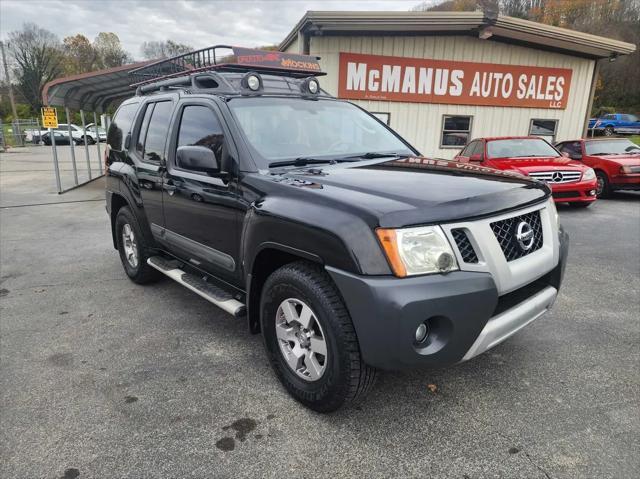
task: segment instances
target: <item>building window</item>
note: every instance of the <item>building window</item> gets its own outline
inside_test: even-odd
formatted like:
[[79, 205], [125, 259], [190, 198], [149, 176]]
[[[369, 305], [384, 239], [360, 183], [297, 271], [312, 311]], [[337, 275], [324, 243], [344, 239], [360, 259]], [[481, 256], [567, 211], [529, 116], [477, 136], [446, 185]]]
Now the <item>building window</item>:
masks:
[[529, 135], [542, 137], [551, 143], [553, 143], [555, 139], [558, 124], [558, 120], [548, 119], [532, 119], [530, 123]]
[[472, 116], [456, 116], [444, 115], [440, 147], [443, 148], [459, 148], [467, 144], [471, 136]]
[[390, 123], [390, 113], [384, 112], [371, 112], [371, 114], [381, 121], [387, 125], [391, 124]]

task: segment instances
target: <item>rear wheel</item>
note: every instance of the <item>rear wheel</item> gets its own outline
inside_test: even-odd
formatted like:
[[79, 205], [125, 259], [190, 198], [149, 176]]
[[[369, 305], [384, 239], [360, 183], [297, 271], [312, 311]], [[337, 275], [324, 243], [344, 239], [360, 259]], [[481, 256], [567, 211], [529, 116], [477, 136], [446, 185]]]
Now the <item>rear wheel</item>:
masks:
[[335, 286], [325, 271], [320, 267], [311, 263], [297, 262], [281, 267], [269, 277], [264, 286], [261, 299], [261, 319], [266, 349], [274, 371], [284, 386], [292, 396], [306, 406], [319, 412], [331, 412], [346, 404], [363, 398], [374, 383], [376, 371], [362, 361], [354, 328], [348, 312]]
[[83, 139], [83, 143], [86, 138], [86, 143], [91, 145], [95, 143], [95, 140], [89, 135], [85, 135]]
[[162, 276], [159, 272], [147, 264], [147, 260], [149, 257], [149, 249], [146, 244], [137, 221], [130, 209], [127, 207], [122, 207], [118, 212], [115, 226], [118, 249], [122, 263], [126, 273], [131, 280], [139, 284], [146, 284], [157, 280]]
[[607, 175], [602, 171], [596, 171], [597, 184], [596, 193], [597, 198], [605, 198], [609, 196], [611, 192], [609, 181]]

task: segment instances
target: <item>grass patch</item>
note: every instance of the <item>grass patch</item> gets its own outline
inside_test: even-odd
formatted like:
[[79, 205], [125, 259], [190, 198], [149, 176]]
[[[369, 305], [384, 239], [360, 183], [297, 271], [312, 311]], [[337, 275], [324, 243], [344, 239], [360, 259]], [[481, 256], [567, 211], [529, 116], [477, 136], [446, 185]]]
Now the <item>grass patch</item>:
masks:
[[640, 146], [640, 135], [632, 135], [631, 137], [630, 135], [630, 140]]

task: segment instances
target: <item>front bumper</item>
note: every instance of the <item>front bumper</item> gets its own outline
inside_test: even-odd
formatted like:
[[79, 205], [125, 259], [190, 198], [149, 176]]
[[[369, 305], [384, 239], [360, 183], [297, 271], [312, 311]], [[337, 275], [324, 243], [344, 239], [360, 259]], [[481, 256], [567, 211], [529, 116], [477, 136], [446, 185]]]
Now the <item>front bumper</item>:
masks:
[[640, 190], [640, 174], [629, 174], [623, 175], [621, 174], [616, 176], [611, 177], [611, 183], [610, 187], [614, 190], [631, 190], [636, 191]]
[[563, 202], [591, 202], [596, 201], [597, 181], [598, 180], [594, 179], [593, 180], [570, 183], [562, 183], [558, 184], [548, 183], [551, 188], [553, 198], [556, 203]]
[[[364, 361], [370, 365], [382, 369], [393, 370], [424, 366], [440, 366], [454, 364], [471, 358], [496, 345], [545, 313], [552, 305], [562, 282], [568, 250], [568, 235], [561, 229], [559, 233], [560, 251], [558, 264], [541, 278], [514, 291], [500, 295], [491, 274], [484, 272], [458, 271], [443, 275], [433, 275], [405, 278], [360, 276], [327, 267], [329, 273], [342, 294], [353, 321]], [[429, 334], [423, 343], [416, 344], [414, 337], [417, 326], [426, 321], [429, 327]]]

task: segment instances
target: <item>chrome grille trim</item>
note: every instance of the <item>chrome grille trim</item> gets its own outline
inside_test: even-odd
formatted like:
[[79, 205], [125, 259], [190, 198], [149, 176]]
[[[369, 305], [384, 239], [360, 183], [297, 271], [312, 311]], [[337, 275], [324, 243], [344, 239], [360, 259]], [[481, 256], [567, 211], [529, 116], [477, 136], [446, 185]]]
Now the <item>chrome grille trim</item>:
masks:
[[[581, 179], [582, 174], [580, 171], [566, 170], [553, 170], [549, 171], [530, 172], [529, 175], [531, 178], [553, 184], [557, 184], [577, 182]], [[561, 179], [559, 179], [559, 174], [561, 175]]]
[[[456, 256], [460, 270], [465, 271], [490, 273], [499, 295], [505, 294], [530, 283], [546, 274], [558, 264], [559, 258], [559, 240], [554, 211], [553, 199], [549, 198], [546, 202], [486, 218], [452, 223], [446, 223], [440, 225], [447, 236]], [[542, 244], [536, 251], [509, 262], [490, 224], [529, 214], [534, 212], [539, 216], [542, 233]], [[467, 262], [463, 256], [459, 245], [455, 237], [454, 230], [463, 230], [478, 259], [477, 263]]]

